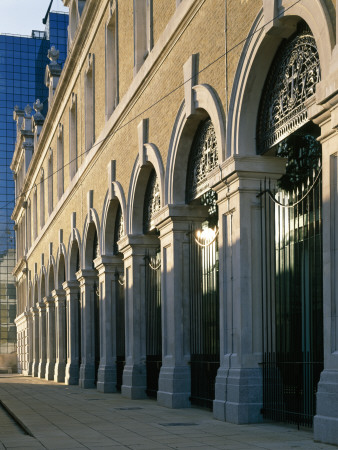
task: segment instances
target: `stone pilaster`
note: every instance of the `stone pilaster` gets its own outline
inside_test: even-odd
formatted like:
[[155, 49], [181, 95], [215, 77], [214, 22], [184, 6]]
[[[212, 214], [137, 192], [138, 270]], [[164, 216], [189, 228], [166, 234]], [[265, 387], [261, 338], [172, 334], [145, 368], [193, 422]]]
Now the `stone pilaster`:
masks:
[[55, 363], [56, 351], [56, 344], [55, 321], [55, 305], [53, 297], [47, 297], [43, 300], [46, 306], [46, 324], [47, 346], [47, 359], [45, 377], [48, 380], [54, 380]]
[[65, 381], [66, 353], [67, 336], [66, 333], [66, 310], [65, 293], [63, 289], [60, 289], [52, 291], [52, 295], [54, 299], [55, 305], [55, 317], [56, 339], [56, 359], [54, 375], [54, 381], [61, 382]]
[[78, 281], [67, 281], [63, 283], [63, 287], [66, 293], [67, 317], [67, 334], [68, 338], [67, 347], [67, 361], [65, 383], [71, 385], [75, 385], [79, 383], [79, 373], [81, 360], [81, 341], [80, 337], [81, 327], [81, 317], [80, 310], [81, 312], [80, 295], [80, 287]]
[[204, 220], [207, 214], [206, 209], [202, 207], [181, 206], [177, 207], [170, 205], [161, 210], [154, 218], [160, 231], [161, 249], [161, 281], [162, 317], [162, 364], [159, 377], [159, 389], [157, 395], [157, 400], [160, 405], [172, 408], [190, 407], [191, 378], [190, 367], [190, 345], [189, 292], [189, 256], [190, 240], [189, 233], [194, 222]]
[[83, 388], [95, 388], [96, 383], [95, 362], [95, 319], [94, 302], [95, 300], [94, 285], [97, 280], [97, 275], [95, 270], [81, 270], [76, 274], [77, 278], [80, 283], [81, 307], [81, 358], [79, 385]]
[[117, 375], [116, 364], [116, 330], [117, 326], [116, 319], [116, 296], [117, 292], [116, 285], [117, 282], [115, 274], [117, 270], [121, 271], [123, 267], [123, 263], [121, 257], [114, 256], [103, 256], [98, 258], [94, 261], [95, 267], [98, 271], [99, 275], [100, 297], [100, 328], [101, 332], [100, 349], [100, 363], [98, 375], [97, 389], [102, 392], [116, 392]]
[[[338, 86], [336, 81], [338, 77], [337, 69], [326, 80], [319, 83], [316, 95], [316, 104], [309, 105], [309, 116], [321, 129], [320, 141], [322, 146], [322, 194], [323, 204], [322, 208], [323, 258], [323, 316], [324, 368], [318, 384], [316, 414], [314, 418], [314, 440], [338, 445], [338, 318], [337, 314], [338, 308], [338, 281], [337, 277], [338, 269], [338, 176]], [[337, 58], [333, 59], [336, 65]]]
[[34, 307], [33, 306], [30, 310], [32, 315], [32, 345], [33, 351], [32, 358], [33, 356], [32, 365], [32, 376], [34, 377], [38, 377], [39, 357], [39, 312], [38, 308]]
[[43, 378], [45, 377], [46, 361], [46, 351], [47, 347], [46, 336], [46, 307], [44, 303], [38, 303], [39, 319], [39, 356], [38, 377]]
[[258, 156], [244, 157], [234, 156], [225, 161], [222, 168], [223, 180], [213, 180], [214, 188], [218, 195], [219, 235], [219, 275], [220, 309], [220, 364], [215, 385], [215, 399], [213, 403], [214, 418], [234, 423], [253, 423], [262, 421], [260, 412], [263, 399], [261, 362], [263, 345], [262, 338], [262, 322], [261, 261], [261, 250], [260, 235], [261, 217], [259, 193], [262, 180], [266, 177], [276, 181], [285, 171], [285, 161], [280, 158]]
[[146, 335], [145, 296], [145, 255], [147, 250], [150, 247], [158, 246], [158, 238], [154, 236], [145, 236], [126, 236], [119, 241], [119, 250], [123, 253], [124, 257], [125, 290], [126, 316], [126, 340], [125, 344], [126, 362], [123, 374], [123, 382], [121, 390], [122, 395], [127, 398], [136, 399], [146, 398]]

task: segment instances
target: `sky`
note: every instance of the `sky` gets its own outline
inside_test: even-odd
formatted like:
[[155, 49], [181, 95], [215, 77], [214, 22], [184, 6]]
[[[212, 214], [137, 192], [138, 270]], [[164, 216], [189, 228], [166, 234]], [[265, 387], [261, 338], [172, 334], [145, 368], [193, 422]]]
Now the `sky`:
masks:
[[[31, 30], [44, 30], [46, 26], [42, 24], [42, 20], [46, 14], [50, 1], [51, 0], [0, 0], [0, 34], [14, 34], [31, 36]], [[64, 7], [62, 0], [53, 0], [51, 11], [59, 11], [68, 12], [68, 8]]]

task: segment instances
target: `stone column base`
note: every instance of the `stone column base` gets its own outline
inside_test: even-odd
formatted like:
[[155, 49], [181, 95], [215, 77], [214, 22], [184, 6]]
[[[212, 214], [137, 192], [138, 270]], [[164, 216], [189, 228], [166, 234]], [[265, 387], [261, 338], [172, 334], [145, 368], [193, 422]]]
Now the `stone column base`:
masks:
[[109, 393], [107, 392], [114, 393], [117, 391], [116, 387], [117, 377], [116, 368], [116, 364], [112, 365], [100, 365], [98, 372], [98, 376], [97, 389], [100, 392]]
[[54, 380], [55, 364], [55, 362], [47, 362], [45, 372], [45, 379], [48, 380]]
[[262, 422], [261, 412], [263, 396], [263, 386], [262, 373], [261, 369], [229, 369], [220, 368], [216, 377], [215, 392], [215, 399], [213, 403], [213, 414], [216, 419], [232, 423], [239, 424], [257, 423]]
[[45, 378], [45, 372], [46, 366], [46, 362], [40, 362], [38, 366], [38, 377], [41, 378]]
[[33, 362], [32, 365], [32, 376], [34, 377], [38, 377], [38, 373], [39, 363], [35, 362]]
[[65, 380], [65, 363], [61, 362], [56, 362], [55, 366], [54, 375], [54, 381], [59, 382], [64, 382]]
[[28, 375], [28, 376], [32, 375], [32, 369], [33, 363], [31, 362], [29, 362], [28, 365], [27, 373], [24, 375]]
[[314, 440], [325, 443], [338, 445], [338, 370], [324, 370], [321, 374], [320, 380], [318, 384], [316, 414], [314, 418]]
[[121, 388], [121, 392], [122, 396], [127, 398], [134, 399], [142, 399], [147, 398], [146, 391], [146, 368], [145, 364], [141, 364], [137, 365], [126, 365], [123, 372], [123, 384]]
[[79, 383], [79, 365], [75, 363], [67, 363], [65, 373], [65, 384], [70, 385], [78, 385]]
[[86, 364], [81, 364], [80, 368], [79, 381], [79, 385], [81, 388], [88, 389], [94, 388], [96, 387], [95, 376], [95, 365], [90, 363], [84, 363]]
[[185, 408], [190, 407], [190, 401], [189, 399], [191, 391], [191, 375], [190, 366], [186, 365], [184, 366], [168, 367], [162, 366], [160, 371], [159, 380], [159, 389], [157, 395], [157, 401], [159, 405], [171, 408]]

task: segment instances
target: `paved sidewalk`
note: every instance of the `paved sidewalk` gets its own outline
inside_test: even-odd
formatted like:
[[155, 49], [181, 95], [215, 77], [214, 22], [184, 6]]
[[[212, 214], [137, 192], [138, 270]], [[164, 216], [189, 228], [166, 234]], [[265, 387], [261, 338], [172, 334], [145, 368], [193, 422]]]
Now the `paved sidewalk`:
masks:
[[127, 400], [119, 394], [102, 394], [94, 390], [84, 390], [76, 386], [68, 386], [48, 381], [17, 375], [0, 375], [0, 402], [10, 412], [29, 434], [25, 434], [4, 411], [0, 404], [0, 449], [74, 449], [78, 448], [95, 449], [137, 449], [141, 450], [180, 449], [237, 449], [241, 450], [266, 449], [276, 450], [281, 449], [333, 449], [337, 447], [313, 442], [311, 431], [299, 431], [292, 427], [270, 424], [248, 425], [234, 425], [214, 420], [210, 412], [194, 408], [188, 409], [174, 410], [161, 407], [151, 400]]

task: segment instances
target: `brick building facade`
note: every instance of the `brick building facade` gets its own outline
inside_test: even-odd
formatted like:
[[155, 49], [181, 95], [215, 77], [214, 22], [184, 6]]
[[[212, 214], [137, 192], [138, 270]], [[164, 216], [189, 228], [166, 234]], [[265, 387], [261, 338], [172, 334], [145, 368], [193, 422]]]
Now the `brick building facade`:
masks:
[[[20, 191], [13, 214], [21, 240], [14, 274], [17, 281], [17, 319], [20, 370], [25, 374], [121, 394], [132, 399], [155, 395], [159, 404], [173, 409], [193, 404], [212, 407], [215, 418], [237, 423], [257, 422], [277, 408], [280, 414], [272, 418], [314, 425], [314, 438], [338, 444], [338, 392], [336, 263], [337, 259], [337, 123], [338, 79], [335, 2], [331, 0], [296, 1], [150, 0], [63, 0], [70, 12], [67, 60], [60, 75], [56, 52], [45, 72], [50, 98], [47, 118], [27, 110], [22, 116], [16, 115], [19, 132], [11, 168], [20, 180]], [[26, 150], [28, 138], [35, 147], [30, 159]], [[271, 405], [273, 388], [279, 392], [277, 405]], [[292, 362], [294, 373], [286, 373], [284, 363]]]

